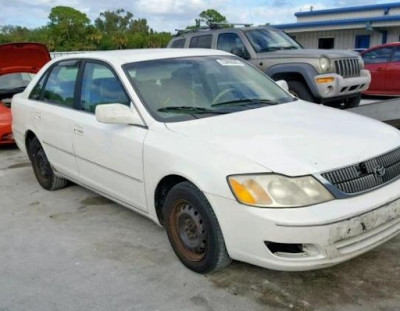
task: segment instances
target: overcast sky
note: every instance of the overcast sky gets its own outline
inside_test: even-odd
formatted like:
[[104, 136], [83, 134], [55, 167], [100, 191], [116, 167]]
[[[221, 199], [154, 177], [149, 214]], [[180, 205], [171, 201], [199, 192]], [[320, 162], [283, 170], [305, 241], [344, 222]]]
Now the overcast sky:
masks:
[[30, 27], [35, 27], [47, 24], [49, 13], [52, 7], [60, 5], [73, 7], [87, 14], [92, 21], [104, 10], [114, 10], [121, 8], [132, 12], [136, 18], [147, 18], [149, 26], [158, 31], [173, 31], [177, 28], [183, 28], [192, 23], [202, 10], [212, 8], [217, 10], [227, 17], [228, 21], [240, 23], [251, 23], [255, 25], [268, 23], [275, 24], [297, 22], [294, 13], [300, 11], [308, 11], [312, 5], [315, 10], [349, 6], [384, 3], [399, 2], [397, 1], [363, 0], [321, 0], [317, 1], [311, 0], [249, 0], [245, 1], [231, 0], [144, 0], [133, 0], [129, 1], [123, 0], [0, 0], [0, 26], [9, 24]]

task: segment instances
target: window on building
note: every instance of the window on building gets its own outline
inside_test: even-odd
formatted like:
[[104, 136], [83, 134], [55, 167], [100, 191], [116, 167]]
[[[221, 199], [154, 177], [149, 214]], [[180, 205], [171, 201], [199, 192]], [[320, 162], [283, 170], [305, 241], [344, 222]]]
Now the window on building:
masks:
[[370, 46], [370, 35], [356, 35], [355, 40], [355, 48], [358, 49], [368, 49]]
[[333, 49], [334, 47], [334, 39], [333, 37], [331, 38], [319, 38], [318, 41], [318, 48], [321, 49]]
[[212, 36], [213, 35], [204, 35], [200, 36], [196, 36], [191, 39], [190, 43], [189, 48], [211, 48]]

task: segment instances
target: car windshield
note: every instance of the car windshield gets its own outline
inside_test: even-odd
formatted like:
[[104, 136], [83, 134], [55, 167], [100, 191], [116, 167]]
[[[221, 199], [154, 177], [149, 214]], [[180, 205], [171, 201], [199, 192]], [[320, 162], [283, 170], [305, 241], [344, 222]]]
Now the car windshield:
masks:
[[191, 57], [155, 60], [127, 64], [123, 66], [126, 73], [148, 111], [156, 120], [164, 122], [173, 122], [213, 116], [285, 103], [295, 100], [291, 96], [274, 83], [264, 74], [237, 57], [229, 56], [203, 56], [201, 57]]
[[25, 88], [33, 78], [34, 74], [28, 73], [12, 73], [10, 74], [0, 75], [0, 90], [3, 91], [10, 91], [21, 88]]
[[301, 46], [294, 40], [289, 36], [280, 30], [269, 28], [261, 28], [259, 29], [255, 29], [244, 31], [247, 37], [251, 43], [256, 53], [268, 52], [271, 51], [287, 49], [301, 49]]

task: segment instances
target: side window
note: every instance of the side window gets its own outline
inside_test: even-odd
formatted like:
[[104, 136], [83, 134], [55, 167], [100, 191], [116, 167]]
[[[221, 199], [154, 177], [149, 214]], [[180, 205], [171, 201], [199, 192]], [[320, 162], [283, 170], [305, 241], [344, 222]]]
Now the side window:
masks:
[[29, 99], [39, 100], [44, 86], [45, 78], [46, 80], [47, 73], [45, 73], [40, 79], [39, 81], [35, 86], [31, 92], [29, 96]]
[[178, 39], [174, 41], [173, 40], [171, 47], [172, 48], [183, 48], [185, 43], [185, 39]]
[[62, 62], [53, 67], [50, 73], [46, 84], [44, 88], [43, 100], [47, 102], [53, 103], [61, 105], [68, 107], [72, 107], [74, 102], [74, 95], [75, 87], [77, 76], [79, 69], [79, 61], [69, 61], [65, 62]]
[[396, 48], [393, 54], [392, 59], [393, 62], [400, 62], [400, 47], [396, 47]]
[[212, 35], [201, 35], [203, 36], [198, 36], [192, 37], [192, 38], [190, 42], [189, 48], [206, 48], [211, 49]]
[[365, 63], [368, 64], [383, 63], [388, 62], [391, 56], [393, 49], [393, 47], [382, 47], [384, 48], [380, 48], [364, 53], [362, 56]]
[[130, 101], [122, 87], [120, 82], [113, 72], [108, 66], [97, 63], [87, 63], [85, 66], [82, 83], [81, 104], [81, 109], [88, 112], [95, 112], [96, 105], [103, 104], [118, 103], [130, 106]]
[[243, 50], [244, 52], [245, 47], [240, 37], [235, 33], [223, 33], [218, 36], [217, 49], [225, 51], [231, 53], [233, 48], [239, 48]]

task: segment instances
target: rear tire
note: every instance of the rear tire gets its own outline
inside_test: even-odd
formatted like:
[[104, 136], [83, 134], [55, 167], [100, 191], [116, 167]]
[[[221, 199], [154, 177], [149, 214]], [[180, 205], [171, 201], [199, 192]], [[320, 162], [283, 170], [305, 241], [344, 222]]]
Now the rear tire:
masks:
[[289, 88], [289, 93], [296, 97], [309, 102], [315, 102], [315, 100], [313, 96], [309, 90], [307, 84], [306, 86], [303, 82], [296, 80], [289, 80], [287, 81]]
[[202, 192], [190, 182], [182, 182], [173, 187], [168, 194], [166, 200], [163, 212], [164, 213], [165, 225], [170, 243], [176, 255], [187, 268], [199, 273], [206, 273], [222, 269], [231, 263], [231, 259], [228, 254], [225, 245], [223, 237], [218, 221], [210, 204]]
[[29, 143], [28, 148], [29, 157], [31, 161], [35, 176], [39, 183], [44, 189], [52, 191], [64, 188], [68, 185], [68, 180], [56, 176], [48, 160], [43, 148], [38, 140], [35, 136]]

